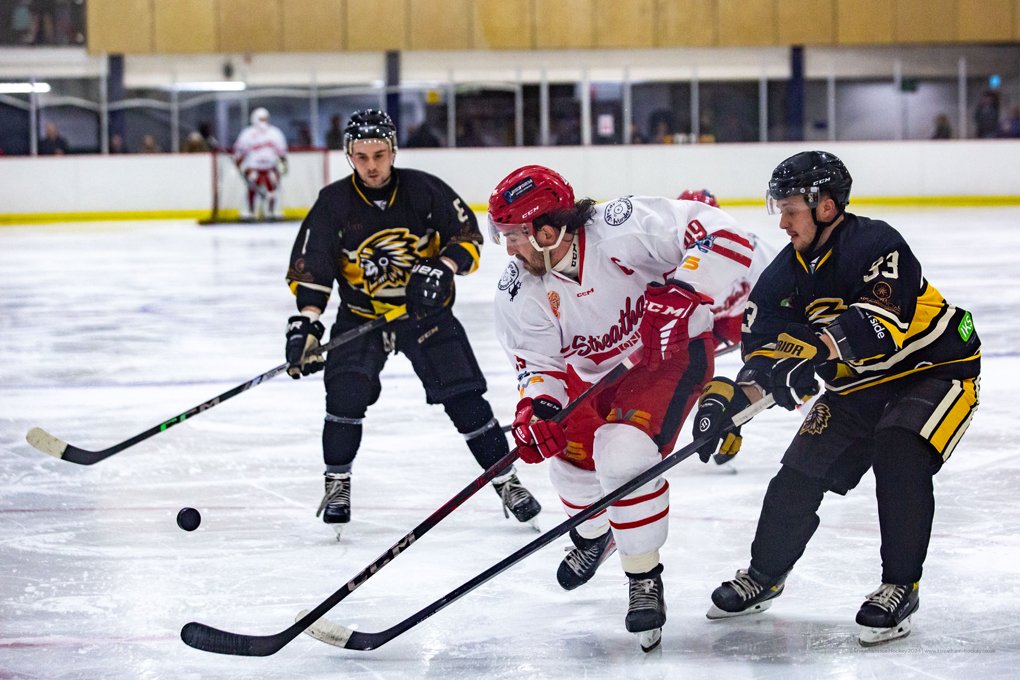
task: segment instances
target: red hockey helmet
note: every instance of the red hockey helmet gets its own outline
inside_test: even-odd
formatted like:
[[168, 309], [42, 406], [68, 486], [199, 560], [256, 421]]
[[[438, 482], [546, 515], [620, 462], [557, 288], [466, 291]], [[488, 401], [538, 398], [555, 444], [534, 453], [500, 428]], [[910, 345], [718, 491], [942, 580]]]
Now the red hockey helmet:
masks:
[[571, 185], [558, 173], [541, 165], [528, 165], [513, 171], [497, 184], [490, 196], [488, 208], [488, 218], [490, 234], [495, 242], [499, 243], [501, 234], [523, 231], [529, 235], [533, 233], [532, 223], [540, 216], [558, 210], [571, 210], [574, 206], [574, 195]]
[[694, 190], [686, 189], [678, 197], [679, 200], [687, 200], [698, 201], [714, 207], [720, 207], [713, 193], [706, 189], [698, 190]]

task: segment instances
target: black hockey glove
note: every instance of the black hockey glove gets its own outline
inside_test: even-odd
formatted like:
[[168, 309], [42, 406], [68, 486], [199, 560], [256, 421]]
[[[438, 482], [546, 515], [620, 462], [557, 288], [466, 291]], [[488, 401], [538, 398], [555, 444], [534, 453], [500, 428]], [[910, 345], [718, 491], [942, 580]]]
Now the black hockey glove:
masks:
[[788, 410], [792, 410], [804, 403], [820, 391], [815, 375], [815, 370], [827, 361], [830, 350], [807, 324], [791, 324], [778, 336], [775, 349], [769, 354], [779, 360], [772, 366], [769, 389], [778, 405]]
[[454, 274], [450, 267], [440, 258], [424, 258], [413, 266], [405, 292], [407, 312], [411, 317], [421, 319], [437, 312], [449, 304], [453, 294], [454, 284]]
[[772, 367], [770, 380], [769, 391], [774, 397], [776, 404], [788, 410], [794, 410], [819, 392], [819, 387], [815, 376], [813, 363], [806, 359], [787, 358], [776, 362]]
[[694, 441], [707, 440], [696, 450], [701, 461], [707, 463], [718, 447], [720, 455], [734, 455], [739, 452], [742, 441], [739, 427], [733, 428], [724, 434], [723, 430], [732, 423], [732, 416], [749, 406], [750, 402], [742, 388], [731, 380], [723, 377], [715, 377], [705, 385], [698, 403], [698, 409], [695, 415], [693, 429]]
[[324, 369], [324, 358], [321, 353], [306, 357], [305, 354], [310, 350], [318, 347], [325, 330], [324, 325], [319, 321], [312, 322], [309, 318], [303, 315], [289, 317], [287, 326], [285, 355], [288, 363], [287, 373], [295, 380]]

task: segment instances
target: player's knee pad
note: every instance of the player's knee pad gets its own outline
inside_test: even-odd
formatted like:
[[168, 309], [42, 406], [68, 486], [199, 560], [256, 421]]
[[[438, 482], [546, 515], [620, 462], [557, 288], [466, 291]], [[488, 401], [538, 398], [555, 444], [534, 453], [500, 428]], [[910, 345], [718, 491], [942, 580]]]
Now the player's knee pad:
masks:
[[593, 454], [597, 475], [606, 491], [610, 491], [629, 481], [652, 466], [661, 461], [661, 455], [654, 441], [643, 431], [630, 425], [609, 423], [598, 428], [594, 433]]
[[784, 464], [770, 482], [767, 489], [764, 506], [769, 507], [771, 511], [798, 517], [807, 514], [814, 514], [821, 502], [828, 485], [827, 481], [813, 478], [789, 466]]
[[943, 460], [932, 445], [920, 435], [913, 431], [896, 427], [887, 427], [879, 430], [876, 434], [875, 452], [872, 459], [872, 465], [877, 471], [893, 465], [901, 469], [922, 470], [929, 474], [935, 474], [941, 467]]
[[375, 404], [381, 393], [381, 386], [378, 380], [373, 380], [366, 376], [354, 373], [342, 373], [330, 376], [326, 388], [326, 412], [342, 417], [363, 418], [369, 405]]
[[484, 398], [481, 391], [471, 391], [447, 398], [442, 403], [444, 410], [458, 431], [466, 437], [484, 427], [494, 416], [490, 405]]

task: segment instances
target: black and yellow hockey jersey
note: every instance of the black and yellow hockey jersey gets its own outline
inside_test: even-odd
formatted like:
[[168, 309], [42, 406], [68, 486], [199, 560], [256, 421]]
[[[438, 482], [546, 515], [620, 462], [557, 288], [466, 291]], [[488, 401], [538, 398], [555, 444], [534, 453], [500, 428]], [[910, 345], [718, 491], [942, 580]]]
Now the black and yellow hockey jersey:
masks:
[[455, 261], [460, 275], [473, 272], [478, 268], [482, 239], [476, 217], [460, 196], [442, 180], [423, 171], [393, 168], [392, 180], [382, 189], [368, 189], [352, 175], [324, 187], [300, 228], [292, 250], [287, 280], [297, 299], [298, 310], [311, 305], [324, 311], [336, 280], [342, 305], [358, 315], [374, 318], [404, 303], [405, 288], [413, 265], [421, 258], [443, 256]]
[[949, 303], [923, 275], [920, 264], [901, 235], [887, 223], [849, 214], [809, 262], [790, 245], [781, 251], [757, 281], [745, 310], [742, 339], [745, 364], [739, 379], [766, 386], [773, 361], [766, 354], [789, 323], [808, 323], [815, 331], [828, 334], [835, 343], [840, 357], [825, 363], [817, 372], [829, 391], [846, 394], [915, 374], [948, 379], [974, 378], [979, 374], [980, 344], [970, 313]]

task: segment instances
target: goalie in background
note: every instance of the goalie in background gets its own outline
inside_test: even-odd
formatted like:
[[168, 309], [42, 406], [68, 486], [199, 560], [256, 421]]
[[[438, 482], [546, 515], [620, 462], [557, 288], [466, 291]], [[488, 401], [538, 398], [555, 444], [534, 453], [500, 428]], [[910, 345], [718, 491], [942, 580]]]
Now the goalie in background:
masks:
[[282, 213], [278, 198], [281, 177], [287, 172], [287, 143], [281, 130], [269, 123], [270, 115], [266, 108], [258, 107], [251, 114], [251, 125], [242, 130], [234, 145], [234, 160], [247, 186], [247, 199], [241, 214], [241, 222], [251, 222], [260, 217], [265, 221], [276, 221], [282, 219]]

